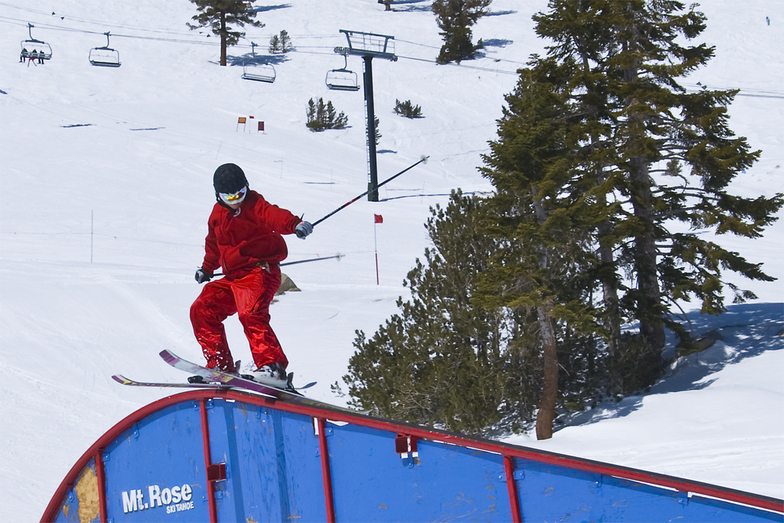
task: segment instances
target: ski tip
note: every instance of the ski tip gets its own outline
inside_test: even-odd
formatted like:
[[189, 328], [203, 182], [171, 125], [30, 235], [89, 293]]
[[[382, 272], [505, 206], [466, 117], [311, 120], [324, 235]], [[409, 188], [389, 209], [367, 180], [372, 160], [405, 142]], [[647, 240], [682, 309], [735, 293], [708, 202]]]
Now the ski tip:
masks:
[[129, 380], [122, 375], [118, 374], [111, 376], [113, 380], [119, 383], [124, 384], [128, 383], [131, 380]]
[[180, 357], [170, 350], [166, 349], [165, 349], [161, 351], [160, 350], [159, 355], [162, 359], [168, 363], [181, 359]]

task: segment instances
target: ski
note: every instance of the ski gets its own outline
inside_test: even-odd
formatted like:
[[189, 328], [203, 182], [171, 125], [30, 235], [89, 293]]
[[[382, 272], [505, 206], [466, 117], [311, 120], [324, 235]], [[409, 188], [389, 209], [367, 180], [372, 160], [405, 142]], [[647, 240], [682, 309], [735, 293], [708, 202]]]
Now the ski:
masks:
[[[116, 374], [111, 376], [113, 380], [123, 385], [142, 387], [176, 388], [199, 389], [219, 389], [242, 388], [242, 387], [227, 385], [221, 383], [205, 381], [199, 382], [190, 381], [188, 382], [154, 382], [140, 381], [129, 378], [121, 374]], [[311, 382], [300, 388], [294, 390], [303, 390], [312, 387], [317, 382]]]
[[282, 388], [260, 382], [254, 380], [208, 368], [181, 358], [169, 350], [163, 350], [159, 354], [166, 363], [178, 369], [203, 378], [207, 383], [192, 383], [196, 385], [219, 385], [225, 387], [238, 388], [252, 391], [278, 398], [297, 396], [302, 396], [297, 390], [303, 390], [314, 386], [316, 382], [309, 383], [302, 387]]
[[224, 389], [228, 387], [215, 383], [184, 383], [162, 382], [151, 382], [139, 381], [128, 378], [120, 374], [112, 375], [112, 379], [121, 384], [129, 386], [150, 387], [175, 388], [204, 389]]
[[[231, 388], [244, 390], [257, 393], [284, 401], [306, 406], [359, 415], [367, 415], [369, 412], [338, 406], [308, 398], [297, 392], [278, 388], [240, 377], [204, 367], [181, 358], [169, 350], [163, 350], [159, 354], [164, 361], [170, 365], [191, 374], [203, 377], [208, 383], [197, 383], [192, 385], [205, 385], [217, 388]], [[300, 388], [300, 390], [314, 386], [315, 381]]]
[[160, 353], [161, 358], [171, 366], [193, 375], [202, 377], [204, 382], [184, 382], [180, 383], [164, 382], [149, 382], [133, 380], [120, 374], [116, 374], [112, 376], [115, 381], [125, 386], [176, 388], [190, 389], [225, 390], [233, 389], [255, 393], [280, 400], [305, 406], [358, 415], [368, 415], [369, 411], [361, 411], [350, 408], [338, 406], [308, 398], [296, 391], [313, 387], [317, 382], [311, 382], [302, 387], [291, 390], [282, 389], [252, 380], [210, 369], [181, 358], [170, 351], [165, 350]]

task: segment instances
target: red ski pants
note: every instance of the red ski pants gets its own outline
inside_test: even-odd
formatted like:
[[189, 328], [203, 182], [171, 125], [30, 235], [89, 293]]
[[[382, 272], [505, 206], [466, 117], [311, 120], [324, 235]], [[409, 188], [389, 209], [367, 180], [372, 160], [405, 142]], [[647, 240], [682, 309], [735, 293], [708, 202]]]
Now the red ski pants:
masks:
[[196, 338], [201, 346], [209, 368], [217, 367], [223, 370], [234, 369], [234, 360], [228, 345], [223, 322], [227, 317], [237, 313], [249, 343], [252, 356], [257, 368], [270, 363], [279, 363], [286, 367], [289, 363], [270, 325], [269, 305], [281, 284], [281, 274], [278, 266], [257, 267], [249, 275], [230, 281], [224, 278], [207, 283], [190, 309], [190, 317]]

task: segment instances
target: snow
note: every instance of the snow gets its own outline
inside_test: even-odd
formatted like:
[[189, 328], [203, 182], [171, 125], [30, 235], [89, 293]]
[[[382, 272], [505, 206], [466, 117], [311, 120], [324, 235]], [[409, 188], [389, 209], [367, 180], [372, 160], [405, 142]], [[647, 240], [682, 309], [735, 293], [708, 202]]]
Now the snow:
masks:
[[[347, 400], [329, 389], [346, 373], [356, 329], [370, 334], [394, 312], [396, 297], [408, 295], [401, 281], [428, 244], [424, 225], [431, 206], [446, 202], [450, 190], [489, 191], [492, 187], [476, 172], [494, 134], [505, 95], [515, 87], [516, 69], [545, 44], [534, 36], [531, 14], [546, 8], [546, 1], [495, 0], [473, 31], [488, 44], [484, 56], [458, 66], [433, 64], [441, 42], [428, 1], [397, 1], [391, 14], [374, 0], [303, 0], [272, 4], [257, 2], [265, 28], [249, 28], [241, 46], [229, 49], [230, 67], [219, 67], [216, 40], [185, 27], [196, 9], [188, 0], [151, 1], [45, 0], [34, 4], [11, 0], [0, 2], [0, 192], [0, 363], [6, 372], [0, 405], [0, 504], [14, 522], [38, 519], [62, 478], [90, 444], [122, 418], [171, 391], [125, 388], [110, 379], [115, 372], [143, 380], [183, 380], [183, 374], [158, 361], [163, 347], [200, 362], [201, 355], [190, 328], [187, 310], [202, 288], [192, 280], [202, 258], [207, 216], [213, 202], [211, 174], [220, 163], [233, 162], [243, 166], [253, 187], [270, 200], [314, 222], [367, 189], [363, 93], [328, 91], [324, 74], [344, 63], [331, 49], [345, 44], [340, 28], [395, 36], [396, 62], [373, 60], [376, 115], [380, 118], [379, 179], [384, 180], [429, 154], [430, 159], [379, 190], [383, 203], [361, 199], [322, 223], [305, 242], [289, 236], [290, 261], [342, 253], [345, 258], [291, 266], [284, 269], [302, 291], [284, 294], [272, 307], [273, 324], [299, 382], [319, 380], [308, 395], [343, 406]], [[776, 283], [734, 281], [760, 297], [717, 318], [689, 314], [697, 334], [718, 328], [724, 339], [705, 351], [679, 360], [650, 392], [573, 416], [551, 441], [537, 442], [529, 434], [508, 438], [510, 442], [784, 498], [784, 384], [784, 307], [781, 293], [784, 223], [775, 222], [760, 239], [717, 238], [724, 245], [762, 263]], [[782, 55], [784, 10], [780, 4], [751, 0], [739, 8], [730, 0], [714, 0], [702, 6], [709, 24], [701, 40], [716, 46], [716, 59], [683, 83], [688, 87], [737, 87], [743, 89], [730, 109], [732, 129], [762, 151], [760, 161], [734, 183], [738, 194], [771, 196], [783, 186], [784, 101]], [[262, 56], [271, 37], [285, 28], [297, 50], [274, 61], [278, 79], [272, 84], [241, 80], [241, 60], [255, 41]], [[321, 96], [350, 118], [347, 130], [312, 133], [305, 128], [307, 100]], [[51, 43], [54, 57], [44, 65], [18, 64], [19, 42], [28, 37], [28, 21], [34, 37]], [[92, 67], [87, 59], [90, 48], [104, 45], [107, 30], [123, 64], [118, 68]], [[232, 318], [227, 325], [235, 358], [251, 359], [239, 324]], [[421, 105], [424, 119], [408, 120], [392, 114], [395, 99]], [[377, 236], [380, 285], [375, 284], [374, 231]], [[351, 56], [348, 67], [362, 75], [362, 60]], [[373, 214], [383, 214], [384, 224], [374, 225]], [[265, 133], [257, 133], [257, 121], [265, 121]]]

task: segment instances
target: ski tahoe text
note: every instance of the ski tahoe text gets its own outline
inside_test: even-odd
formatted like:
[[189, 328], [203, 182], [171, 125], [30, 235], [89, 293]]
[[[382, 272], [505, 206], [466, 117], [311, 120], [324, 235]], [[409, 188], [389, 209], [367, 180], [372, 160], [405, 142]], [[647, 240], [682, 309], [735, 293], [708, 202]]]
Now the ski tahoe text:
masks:
[[145, 499], [144, 489], [135, 489], [122, 492], [122, 501], [124, 513], [128, 513], [160, 507], [166, 507], [167, 514], [194, 509], [194, 504], [192, 498], [192, 489], [190, 485], [184, 484], [185, 485], [162, 489], [157, 485], [151, 485], [147, 487], [147, 499]]

